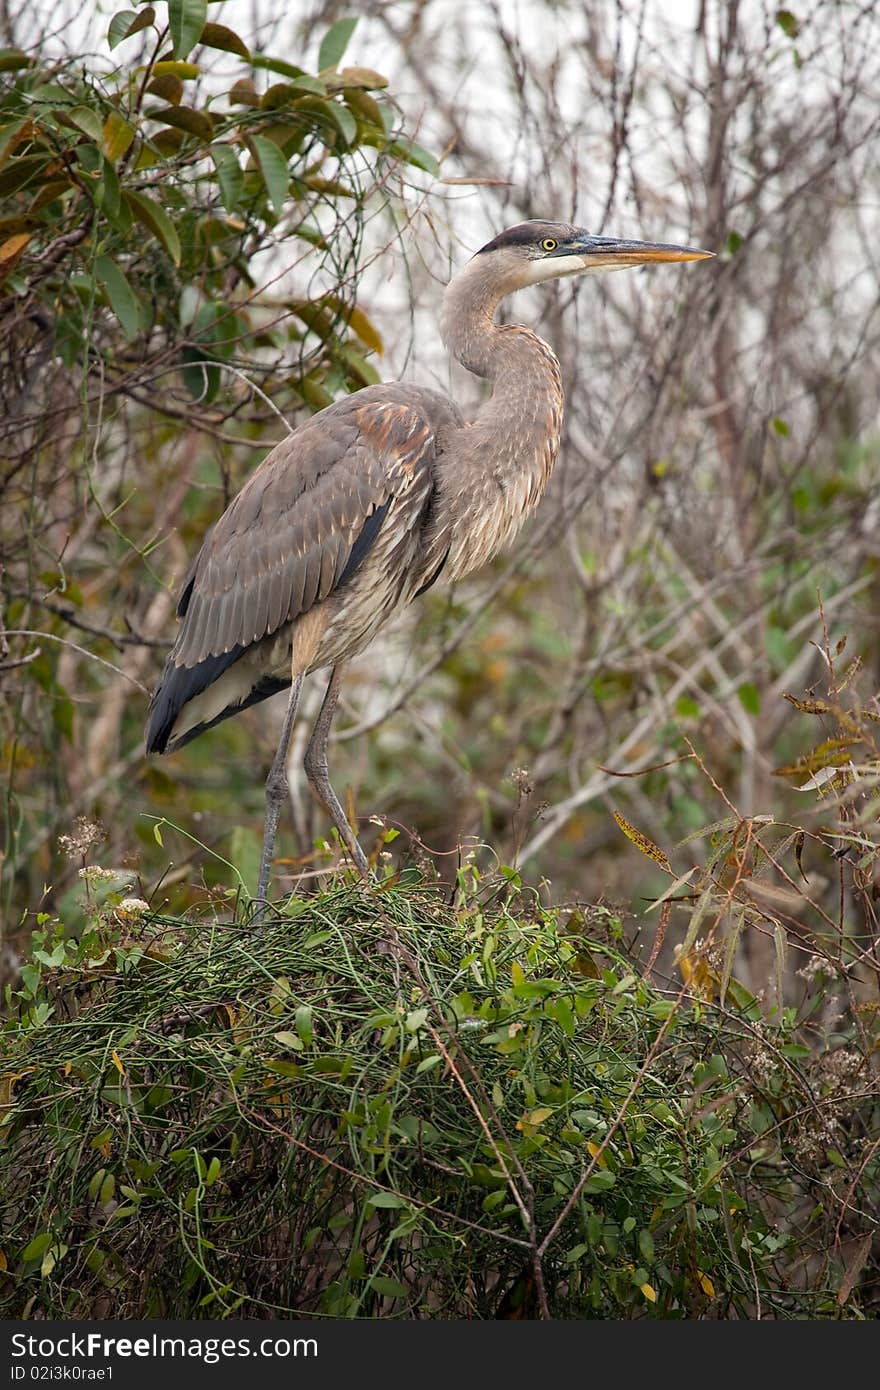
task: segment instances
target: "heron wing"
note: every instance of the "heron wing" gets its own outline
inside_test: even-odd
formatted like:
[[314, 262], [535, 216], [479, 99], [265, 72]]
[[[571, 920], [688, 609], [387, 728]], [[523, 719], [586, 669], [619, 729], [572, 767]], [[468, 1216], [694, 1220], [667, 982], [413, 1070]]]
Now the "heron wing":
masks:
[[318, 414], [270, 452], [209, 533], [184, 582], [177, 609], [183, 621], [171, 659], [176, 666], [190, 668], [250, 646], [311, 609], [352, 577], [371, 549], [390, 505], [409, 501], [416, 526], [430, 494], [437, 427], [427, 410], [375, 388], [358, 394]]

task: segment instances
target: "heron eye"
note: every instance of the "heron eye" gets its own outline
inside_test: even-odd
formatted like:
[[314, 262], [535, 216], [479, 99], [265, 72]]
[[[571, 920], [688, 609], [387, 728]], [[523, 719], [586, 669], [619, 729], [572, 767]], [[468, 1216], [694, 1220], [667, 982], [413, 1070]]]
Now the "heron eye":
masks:
[[546, 252], [551, 252], [557, 249], [558, 244], [557, 240], [550, 238], [546, 238], [541, 241], [542, 249]]

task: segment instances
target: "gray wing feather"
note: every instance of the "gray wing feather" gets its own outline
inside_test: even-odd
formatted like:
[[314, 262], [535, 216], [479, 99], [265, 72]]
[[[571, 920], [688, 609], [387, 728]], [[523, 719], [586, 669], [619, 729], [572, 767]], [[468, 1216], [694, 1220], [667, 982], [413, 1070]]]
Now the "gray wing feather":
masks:
[[440, 393], [401, 386], [382, 386], [361, 391], [315, 416], [269, 453], [209, 533], [186, 578], [179, 607], [183, 620], [171, 661], [186, 668], [262, 639], [334, 592], [369, 516], [389, 502], [401, 508], [411, 496], [414, 509], [421, 513], [430, 490], [429, 474], [436, 455], [438, 430], [464, 423], [455, 405]]

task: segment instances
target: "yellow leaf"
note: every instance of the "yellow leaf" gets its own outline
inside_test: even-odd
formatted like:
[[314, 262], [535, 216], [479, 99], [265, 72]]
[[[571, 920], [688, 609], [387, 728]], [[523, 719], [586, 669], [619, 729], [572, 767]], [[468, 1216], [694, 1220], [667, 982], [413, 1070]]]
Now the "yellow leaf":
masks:
[[542, 1123], [548, 1118], [554, 1114], [554, 1109], [549, 1107], [538, 1107], [517, 1121], [516, 1128], [522, 1132], [526, 1137], [531, 1137]]
[[114, 164], [131, 145], [135, 135], [134, 128], [117, 112], [112, 112], [105, 122], [103, 127], [102, 150], [108, 160]]
[[632, 843], [647, 857], [662, 867], [666, 873], [672, 874], [672, 869], [668, 858], [664, 851], [640, 831], [630, 824], [619, 812], [615, 811], [614, 818], [618, 826]]
[[0, 262], [12, 259], [18, 255], [31, 239], [31, 233], [23, 232], [10, 237], [0, 245]]
[[0, 1248], [0, 1271], [5, 1271], [8, 1267], [7, 1257], [5, 1256], [5, 1252]]
[[27, 1068], [22, 1071], [0, 1075], [0, 1106], [7, 1106], [13, 1103], [15, 1083], [32, 1072], [35, 1068]]
[[604, 1152], [600, 1152], [600, 1145], [588, 1140], [586, 1147], [592, 1158], [596, 1160], [597, 1164], [600, 1168], [607, 1168], [608, 1164]]
[[125, 1069], [117, 1053], [114, 1049], [111, 1053], [111, 1060], [121, 1076], [125, 1076]]
[[33, 235], [29, 232], [22, 232], [9, 237], [0, 244], [0, 282], [4, 279], [14, 268]]
[[646, 1299], [654, 1304], [657, 1299], [657, 1294], [653, 1287], [649, 1283], [640, 1284], [640, 1290]]
[[514, 987], [521, 985], [525, 979], [525, 975], [521, 966], [515, 960], [511, 965], [511, 974]]
[[701, 1271], [698, 1271], [698, 1276], [701, 1287], [708, 1298], [715, 1298], [715, 1289], [710, 1277]]
[[348, 315], [348, 325], [360, 341], [379, 355], [383, 355], [384, 347], [382, 339], [378, 331], [364, 312], [355, 306]]
[[181, 80], [193, 80], [199, 76], [199, 69], [197, 65], [186, 61], [164, 60], [154, 64], [151, 70], [152, 77], [159, 77], [169, 75], [176, 77]]
[[676, 962], [689, 991], [697, 997], [709, 1001], [713, 999], [720, 984], [720, 977], [707, 963], [704, 957], [700, 955], [682, 955], [677, 958]]

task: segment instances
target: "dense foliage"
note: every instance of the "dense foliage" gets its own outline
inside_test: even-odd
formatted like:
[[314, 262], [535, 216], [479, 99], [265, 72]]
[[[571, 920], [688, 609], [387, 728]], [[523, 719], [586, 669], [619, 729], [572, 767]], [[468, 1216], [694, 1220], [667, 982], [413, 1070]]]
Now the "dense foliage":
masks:
[[463, 870], [455, 898], [417, 881], [352, 887], [337, 882], [324, 895], [293, 899], [256, 933], [243, 921], [208, 913], [191, 923], [152, 917], [113, 897], [76, 945], [45, 923], [5, 1035], [14, 1091], [0, 1146], [0, 1185], [4, 1191], [2, 1311], [9, 1317], [195, 1317], [319, 1314], [340, 1317], [861, 1317], [875, 1305], [854, 1292], [870, 1251], [851, 1229], [880, 1203], [880, 1170], [859, 1117], [858, 1063], [847, 1049], [806, 1049], [796, 1024], [766, 1028], [755, 999], [706, 1003], [640, 982], [621, 950], [621, 926], [613, 914], [546, 911], [508, 875], [491, 883]]

